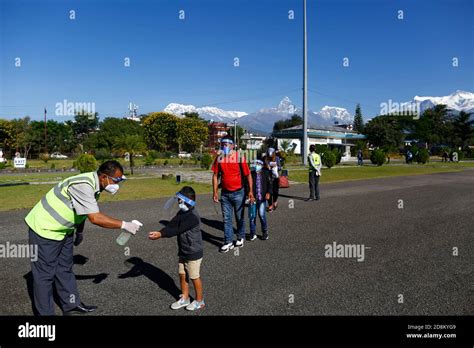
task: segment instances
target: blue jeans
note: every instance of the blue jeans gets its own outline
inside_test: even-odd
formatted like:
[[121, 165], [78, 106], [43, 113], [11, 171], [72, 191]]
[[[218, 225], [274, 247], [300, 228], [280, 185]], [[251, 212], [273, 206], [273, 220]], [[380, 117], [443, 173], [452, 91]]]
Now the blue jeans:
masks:
[[224, 224], [224, 244], [232, 243], [233, 239], [233, 228], [232, 213], [234, 213], [237, 224], [237, 233], [239, 239], [244, 239], [245, 237], [244, 212], [245, 208], [245, 193], [243, 188], [237, 191], [231, 192], [227, 192], [223, 191], [221, 194], [221, 204], [223, 216]]
[[[257, 201], [256, 204], [256, 210], [260, 220], [262, 228], [262, 233], [267, 233], [267, 229], [266, 212], [266, 202], [265, 200], [263, 201]], [[256, 232], [256, 217], [252, 219], [250, 219], [250, 232], [253, 236]]]

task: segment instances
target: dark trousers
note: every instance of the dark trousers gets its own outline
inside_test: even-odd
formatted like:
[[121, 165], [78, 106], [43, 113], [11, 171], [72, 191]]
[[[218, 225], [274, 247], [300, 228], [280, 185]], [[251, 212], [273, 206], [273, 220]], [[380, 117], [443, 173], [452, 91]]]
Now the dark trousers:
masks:
[[275, 178], [273, 179], [272, 180], [272, 189], [270, 195], [270, 197], [268, 201], [268, 205], [270, 206], [277, 202], [279, 197], [279, 178]]
[[31, 263], [33, 282], [34, 304], [39, 315], [43, 316], [48, 315], [55, 315], [53, 295], [53, 283], [55, 287], [60, 300], [62, 311], [68, 311], [76, 307], [81, 303], [73, 270], [73, 233], [65, 237], [62, 241], [58, 241], [46, 239], [38, 235], [31, 229], [29, 229], [29, 245], [37, 245], [38, 259]]
[[316, 176], [316, 171], [310, 171], [309, 174], [309, 184], [310, 194], [310, 198], [314, 199], [318, 199], [320, 198], [319, 193], [319, 180], [320, 178], [317, 174]]

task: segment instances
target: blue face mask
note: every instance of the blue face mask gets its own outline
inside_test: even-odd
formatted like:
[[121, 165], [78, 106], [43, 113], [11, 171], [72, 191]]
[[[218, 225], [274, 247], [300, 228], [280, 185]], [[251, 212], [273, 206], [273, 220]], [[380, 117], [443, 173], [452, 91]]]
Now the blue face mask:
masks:
[[254, 167], [256, 172], [258, 172], [262, 170], [262, 166], [260, 165], [255, 165], [255, 167]]
[[224, 154], [224, 155], [228, 155], [229, 154], [231, 150], [230, 147], [224, 146], [222, 149], [222, 150]]

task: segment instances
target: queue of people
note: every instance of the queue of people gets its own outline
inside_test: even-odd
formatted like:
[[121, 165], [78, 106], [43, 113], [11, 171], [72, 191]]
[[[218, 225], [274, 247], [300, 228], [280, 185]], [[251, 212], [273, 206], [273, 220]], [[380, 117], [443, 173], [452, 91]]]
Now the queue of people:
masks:
[[[34, 307], [36, 315], [54, 315], [53, 286], [56, 288], [64, 315], [91, 313], [96, 310], [97, 306], [85, 305], [80, 298], [73, 269], [73, 246], [77, 246], [83, 241], [84, 220], [88, 219], [92, 224], [108, 229], [121, 229], [131, 234], [135, 234], [142, 224], [135, 220], [129, 222], [116, 219], [100, 212], [97, 202], [102, 191], [115, 195], [125, 179], [122, 166], [116, 161], [105, 161], [96, 172], [85, 173], [65, 179], [50, 190], [35, 206], [25, 218], [29, 231], [30, 244], [37, 247], [39, 251], [39, 261], [31, 263], [33, 279]], [[224, 226], [224, 242], [219, 251], [225, 253], [237, 247], [243, 247], [246, 239], [245, 210], [247, 206], [250, 228], [249, 241], [257, 240], [257, 216], [261, 226], [261, 241], [269, 240], [269, 231], [266, 213], [275, 211], [278, 207], [279, 181], [281, 175], [282, 161], [275, 148], [269, 148], [261, 158], [253, 161], [250, 168], [245, 157], [235, 150], [233, 140], [229, 135], [221, 139], [221, 155], [216, 158], [212, 167], [213, 201], [221, 204]], [[182, 308], [192, 311], [204, 308], [203, 287], [200, 272], [203, 256], [202, 234], [200, 225], [201, 221], [196, 208], [196, 195], [193, 187], [185, 186], [172, 198], [177, 202], [178, 213], [162, 230], [149, 232], [148, 237], [151, 241], [163, 238], [177, 237], [178, 253], [178, 272], [181, 288], [181, 296], [169, 306], [174, 310]], [[306, 200], [319, 200], [318, 184], [321, 173], [321, 159], [311, 145], [309, 157], [309, 171], [310, 197]], [[190, 301], [189, 280], [193, 283], [195, 293], [194, 301]], [[237, 225], [237, 238], [234, 243], [233, 215]]]

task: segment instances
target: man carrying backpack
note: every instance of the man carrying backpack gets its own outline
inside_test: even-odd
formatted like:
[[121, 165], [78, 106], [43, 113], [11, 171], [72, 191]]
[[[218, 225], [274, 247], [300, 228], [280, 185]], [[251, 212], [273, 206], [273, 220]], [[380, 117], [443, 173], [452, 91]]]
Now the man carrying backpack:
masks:
[[[221, 154], [215, 160], [212, 167], [212, 171], [214, 172], [212, 181], [213, 185], [213, 199], [215, 203], [219, 202], [218, 193], [219, 184], [217, 176], [221, 175], [221, 204], [224, 222], [224, 243], [219, 250], [224, 253], [234, 248], [233, 239], [233, 226], [232, 215], [235, 214], [237, 225], [237, 232], [238, 236], [234, 247], [243, 247], [245, 236], [244, 211], [246, 197], [252, 202], [254, 202], [254, 198], [252, 190], [253, 183], [249, 168], [245, 158], [240, 158], [239, 154], [234, 148], [232, 137], [226, 135], [221, 141]], [[245, 187], [249, 188], [246, 194]]]

